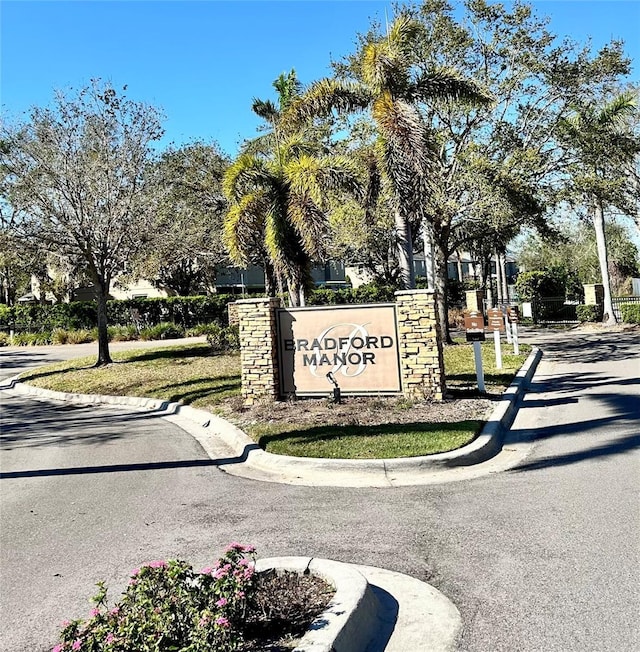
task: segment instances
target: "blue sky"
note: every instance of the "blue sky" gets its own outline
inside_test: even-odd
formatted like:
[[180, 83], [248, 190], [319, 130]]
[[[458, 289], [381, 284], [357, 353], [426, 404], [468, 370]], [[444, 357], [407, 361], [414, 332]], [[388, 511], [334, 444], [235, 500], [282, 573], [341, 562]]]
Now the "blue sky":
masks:
[[[128, 85], [128, 96], [161, 108], [166, 116], [163, 144], [187, 142], [194, 139], [215, 140], [232, 156], [242, 138], [254, 136], [257, 122], [250, 110], [252, 97], [269, 98], [272, 94], [271, 82], [282, 72], [295, 68], [303, 84], [329, 74], [331, 58], [339, 59], [353, 50], [357, 33], [366, 31], [372, 17], [384, 20], [385, 11], [392, 16], [391, 2], [366, 0], [271, 0], [131, 1], [58, 1], [2, 0], [0, 7], [1, 33], [1, 100], [3, 114], [18, 119], [30, 106], [50, 103], [54, 89], [80, 88], [96, 76], [111, 81], [117, 86]], [[633, 79], [640, 82], [640, 2], [636, 0], [541, 0], [532, 3], [540, 15], [550, 16], [552, 32], [584, 43], [590, 36], [596, 49], [613, 38], [622, 38], [634, 63]]]

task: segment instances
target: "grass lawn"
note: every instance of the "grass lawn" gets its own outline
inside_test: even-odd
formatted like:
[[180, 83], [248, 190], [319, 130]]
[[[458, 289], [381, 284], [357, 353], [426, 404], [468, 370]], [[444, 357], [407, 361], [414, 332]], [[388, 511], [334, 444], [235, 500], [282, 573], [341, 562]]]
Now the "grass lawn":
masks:
[[179, 401], [198, 407], [212, 407], [240, 394], [239, 355], [211, 355], [209, 345], [202, 343], [155, 349], [136, 350], [112, 353], [114, 364], [94, 369], [95, 356], [82, 358], [46, 366], [21, 375], [21, 380], [36, 386], [57, 391], [107, 395], [147, 397]]
[[[114, 364], [99, 368], [92, 367], [94, 356], [46, 366], [23, 374], [20, 380], [51, 390], [82, 393], [150, 397], [176, 401], [217, 412], [234, 421], [270, 452], [307, 457], [356, 458], [384, 458], [417, 456], [456, 449], [474, 439], [483, 424], [482, 418], [457, 417], [447, 421], [437, 416], [444, 409], [438, 404], [413, 404], [403, 399], [373, 399], [365, 403], [347, 400], [339, 419], [334, 417], [325, 400], [293, 403], [281, 410], [281, 419], [274, 419], [268, 414], [256, 419], [241, 408], [239, 354], [212, 355], [208, 344], [192, 344], [181, 346], [113, 353]], [[470, 344], [460, 343], [445, 347], [445, 364], [448, 386], [457, 397], [475, 398], [485, 410], [489, 403], [475, 391], [475, 373], [473, 365], [473, 349]], [[530, 347], [520, 346], [520, 356], [508, 355], [511, 348], [503, 344], [503, 370], [496, 370], [492, 341], [483, 344], [483, 361], [487, 391], [495, 396], [505, 389], [528, 355]], [[303, 420], [301, 405], [318, 405], [318, 412]], [[448, 411], [455, 412], [456, 405], [448, 402]]]

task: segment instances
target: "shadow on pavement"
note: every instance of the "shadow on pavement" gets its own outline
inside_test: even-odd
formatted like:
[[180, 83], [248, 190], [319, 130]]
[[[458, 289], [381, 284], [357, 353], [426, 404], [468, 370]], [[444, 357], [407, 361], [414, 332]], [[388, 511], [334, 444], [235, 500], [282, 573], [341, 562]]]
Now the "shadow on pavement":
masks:
[[541, 347], [544, 351], [545, 358], [567, 362], [589, 363], [607, 361], [625, 360], [638, 355], [638, 341], [640, 337], [640, 329], [636, 329], [628, 331], [614, 331], [578, 332], [570, 330], [541, 332], [531, 333], [527, 340]]
[[640, 435], [636, 434], [626, 436], [622, 438], [603, 445], [584, 450], [553, 457], [543, 458], [517, 466], [510, 472], [518, 472], [536, 470], [552, 467], [563, 466], [595, 458], [623, 454], [640, 448]]
[[0, 479], [6, 480], [10, 479], [89, 474], [114, 473], [136, 471], [152, 471], [166, 469], [188, 468], [220, 466], [236, 464], [245, 462], [250, 452], [259, 448], [256, 444], [244, 446], [243, 455], [226, 458], [166, 461], [160, 462], [136, 463], [60, 468], [41, 469], [18, 471], [0, 472]]
[[[567, 423], [560, 423], [545, 427], [515, 430], [510, 431], [506, 443], [522, 441], [534, 442], [562, 436], [581, 435], [591, 432], [595, 434], [608, 428], [606, 440], [593, 447], [525, 462], [513, 468], [510, 472], [518, 472], [571, 464], [594, 458], [623, 454], [640, 448], [640, 413], [638, 396], [630, 394], [600, 393], [589, 393], [589, 397], [603, 406], [598, 417]], [[519, 409], [574, 403], [580, 402], [578, 398], [568, 397], [555, 400], [525, 400]], [[593, 387], [592, 383], [573, 380], [567, 377], [564, 386], [571, 385], [574, 392]], [[630, 379], [622, 379], [618, 381], [609, 381], [601, 385], [624, 385], [639, 384], [640, 380]], [[560, 391], [555, 385], [551, 385], [554, 391]], [[612, 424], [616, 427], [611, 431]]]

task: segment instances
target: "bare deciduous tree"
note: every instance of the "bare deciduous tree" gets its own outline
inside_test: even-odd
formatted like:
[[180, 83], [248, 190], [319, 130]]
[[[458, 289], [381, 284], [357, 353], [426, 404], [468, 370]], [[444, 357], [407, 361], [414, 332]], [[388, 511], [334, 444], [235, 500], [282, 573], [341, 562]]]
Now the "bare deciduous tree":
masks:
[[111, 363], [107, 333], [107, 302], [111, 280], [125, 269], [127, 263], [144, 245], [149, 223], [142, 188], [144, 170], [150, 155], [150, 143], [160, 138], [163, 132], [158, 111], [148, 105], [130, 100], [110, 84], [95, 80], [75, 94], [58, 92], [51, 107], [32, 109], [29, 122], [16, 126], [2, 125], [2, 165], [7, 181], [7, 201], [20, 214], [15, 223], [16, 233], [25, 241], [37, 241], [42, 248], [64, 258], [80, 259], [95, 288], [97, 306], [99, 342], [97, 365]]

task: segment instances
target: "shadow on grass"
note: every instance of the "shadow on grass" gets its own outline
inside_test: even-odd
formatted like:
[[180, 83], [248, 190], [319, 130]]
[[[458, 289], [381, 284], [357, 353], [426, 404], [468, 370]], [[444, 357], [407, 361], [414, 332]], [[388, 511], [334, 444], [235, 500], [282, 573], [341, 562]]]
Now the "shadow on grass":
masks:
[[225, 354], [220, 354], [213, 351], [208, 345], [200, 343], [195, 343], [192, 345], [186, 345], [179, 348], [157, 349], [141, 352], [124, 360], [114, 360], [116, 364], [131, 362], [149, 361], [167, 359], [181, 359], [193, 357], [218, 357]]
[[208, 398], [212, 404], [218, 403], [223, 400], [232, 396], [239, 395], [241, 386], [240, 380], [234, 383], [226, 383], [213, 386], [206, 386], [199, 389], [194, 389], [190, 391], [186, 391], [179, 393], [172, 393], [168, 394], [170, 401], [181, 401], [187, 405], [193, 403], [199, 399]]
[[[517, 371], [511, 371], [504, 373], [484, 373], [485, 384], [501, 386], [505, 388], [509, 387]], [[475, 372], [473, 373], [461, 373], [448, 375], [446, 376], [447, 384], [450, 384], [455, 387], [457, 385], [476, 385], [477, 379]]]
[[477, 436], [482, 422], [474, 420], [455, 422], [418, 422], [375, 425], [336, 425], [318, 426], [270, 435], [264, 435], [260, 437], [258, 443], [265, 451], [271, 443], [291, 441], [298, 445], [303, 445], [321, 441], [331, 441], [336, 439], [398, 435], [410, 433], [436, 434], [457, 433], [463, 430], [473, 431]]

